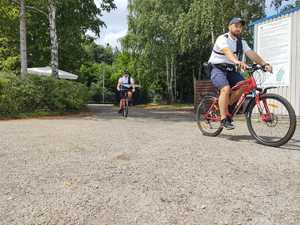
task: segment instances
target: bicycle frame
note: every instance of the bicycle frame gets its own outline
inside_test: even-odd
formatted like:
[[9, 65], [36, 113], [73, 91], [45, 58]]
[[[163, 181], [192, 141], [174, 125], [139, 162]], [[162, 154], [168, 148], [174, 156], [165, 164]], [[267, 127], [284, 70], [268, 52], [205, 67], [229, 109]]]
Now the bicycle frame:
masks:
[[[267, 104], [264, 100], [263, 105], [262, 107], [261, 104], [261, 95], [265, 93], [264, 89], [257, 88], [257, 84], [252, 74], [256, 71], [254, 70], [250, 72], [250, 77], [246, 80], [239, 82], [238, 84], [231, 88], [232, 91], [236, 91], [241, 89], [244, 91], [243, 92], [230, 116], [233, 117], [237, 114], [245, 102], [248, 94], [253, 93], [253, 97], [251, 98], [255, 98], [255, 102], [258, 108], [262, 121], [267, 122], [271, 119], [272, 116], [269, 109]], [[210, 112], [214, 112], [213, 107], [217, 107], [218, 105], [218, 98], [216, 98], [214, 102], [210, 107], [208, 111], [204, 115], [207, 120], [212, 120], [213, 122], [217, 122], [221, 120], [221, 116], [214, 115]], [[265, 108], [265, 115], [263, 112]]]
[[123, 90], [124, 92], [124, 96], [122, 96], [121, 100], [120, 98], [122, 108], [123, 110], [126, 106], [127, 104], [128, 106], [128, 94], [127, 90]]
[[[260, 70], [265, 71], [266, 67], [256, 65], [248, 66], [249, 78], [238, 83], [230, 89], [236, 92], [240, 97], [235, 106], [231, 115], [226, 115], [233, 117], [237, 114], [243, 105], [247, 107], [242, 110], [245, 115], [248, 129], [253, 138], [257, 140], [257, 142], [267, 146], [278, 147], [283, 145], [291, 139], [296, 129], [297, 124], [297, 120], [295, 112], [291, 104], [283, 97], [277, 94], [267, 93], [268, 90], [276, 87], [258, 88], [258, 81], [256, 75], [261, 76], [261, 75], [254, 72]], [[226, 126], [221, 123], [221, 118], [219, 104], [219, 97], [212, 95], [207, 95], [202, 99], [197, 108], [196, 116], [197, 124], [203, 135], [213, 137], [218, 136]], [[277, 128], [278, 123], [282, 127]], [[281, 122], [281, 115], [283, 116], [283, 120]], [[281, 113], [282, 109], [286, 112]], [[249, 102], [245, 101], [249, 99]]]

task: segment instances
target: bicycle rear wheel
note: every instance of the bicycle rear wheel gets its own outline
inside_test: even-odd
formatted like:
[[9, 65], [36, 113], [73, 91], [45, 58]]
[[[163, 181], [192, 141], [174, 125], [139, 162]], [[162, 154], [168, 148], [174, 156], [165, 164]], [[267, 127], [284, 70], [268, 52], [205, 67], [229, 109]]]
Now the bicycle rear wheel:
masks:
[[198, 127], [202, 133], [203, 135], [210, 136], [214, 137], [219, 135], [222, 132], [223, 128], [222, 128], [220, 123], [221, 119], [220, 112], [218, 104], [218, 100], [216, 97], [212, 96], [205, 96], [201, 101], [199, 105], [198, 106], [196, 114], [196, 119]]
[[258, 106], [253, 100], [246, 115], [247, 119], [247, 124], [249, 131], [254, 138], [260, 143], [264, 145], [270, 146], [277, 147], [281, 146], [285, 144], [291, 139], [294, 134], [296, 127], [296, 117], [295, 112], [292, 106], [286, 99], [281, 96], [274, 94], [266, 94], [261, 96], [261, 99], [259, 103], [261, 110]]

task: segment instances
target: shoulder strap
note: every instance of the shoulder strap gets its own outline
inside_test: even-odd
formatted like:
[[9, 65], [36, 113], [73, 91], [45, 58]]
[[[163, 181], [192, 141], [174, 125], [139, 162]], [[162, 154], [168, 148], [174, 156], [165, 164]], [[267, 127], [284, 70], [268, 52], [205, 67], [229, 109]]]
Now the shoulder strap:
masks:
[[216, 51], [215, 49], [211, 50], [215, 53], [219, 55], [226, 55], [224, 53]]
[[128, 83], [130, 86], [131, 82], [131, 76], [129, 74], [128, 79]]
[[[215, 49], [212, 50], [215, 53], [219, 55], [226, 55], [224, 53], [217, 51]], [[223, 36], [226, 38], [229, 38], [229, 36], [228, 33], [224, 34]], [[236, 50], [236, 52], [233, 52], [234, 54], [238, 54], [238, 51]], [[237, 48], [238, 49], [238, 48]]]
[[237, 40], [236, 53], [237, 56], [240, 61], [242, 61], [243, 55], [243, 49], [242, 38], [238, 38]]
[[[226, 55], [224, 53], [216, 51], [214, 48], [212, 51], [217, 54], [222, 55]], [[237, 52], [232, 52], [235, 54], [237, 54]]]

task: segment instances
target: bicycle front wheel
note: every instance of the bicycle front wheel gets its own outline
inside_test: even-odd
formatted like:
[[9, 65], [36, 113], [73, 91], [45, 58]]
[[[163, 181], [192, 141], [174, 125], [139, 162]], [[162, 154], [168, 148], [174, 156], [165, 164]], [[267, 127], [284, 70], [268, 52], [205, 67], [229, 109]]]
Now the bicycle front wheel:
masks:
[[253, 100], [246, 115], [247, 120], [247, 124], [249, 131], [254, 138], [260, 143], [264, 145], [270, 146], [277, 147], [281, 146], [285, 144], [293, 137], [296, 127], [297, 122], [295, 112], [292, 106], [286, 99], [281, 96], [274, 94], [266, 94], [261, 96], [259, 104], [254, 101]]
[[203, 135], [210, 136], [214, 137], [219, 135], [222, 131], [223, 129], [221, 126], [220, 121], [221, 119], [220, 112], [218, 104], [218, 100], [216, 97], [212, 96], [205, 96], [201, 101], [199, 105], [198, 106], [196, 114], [196, 119], [198, 127], [202, 133]]
[[128, 117], [128, 99], [125, 100], [125, 105], [123, 111], [123, 117], [126, 118]]

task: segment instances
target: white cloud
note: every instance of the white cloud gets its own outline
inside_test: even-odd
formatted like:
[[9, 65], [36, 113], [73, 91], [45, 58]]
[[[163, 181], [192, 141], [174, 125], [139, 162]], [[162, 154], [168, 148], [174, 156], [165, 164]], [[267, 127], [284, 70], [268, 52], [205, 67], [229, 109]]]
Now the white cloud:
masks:
[[[128, 12], [127, 8], [128, 0], [115, 0], [116, 6], [117, 4], [117, 9], [114, 10], [108, 13], [104, 13], [102, 18], [101, 18], [106, 24], [107, 28], [102, 28], [101, 31], [100, 38], [95, 42], [105, 45], [108, 43], [112, 46], [115, 47], [120, 47], [120, 44], [119, 39], [123, 37], [127, 34], [128, 26], [128, 19], [127, 21]], [[99, 0], [95, 0], [96, 4], [100, 5], [99, 4]]]
[[105, 32], [102, 37], [96, 40], [96, 42], [100, 44], [105, 45], [108, 43], [112, 46], [114, 47], [118, 47], [118, 49], [121, 45], [119, 40], [127, 34], [127, 29], [123, 29], [125, 30], [115, 31], [111, 31]]

